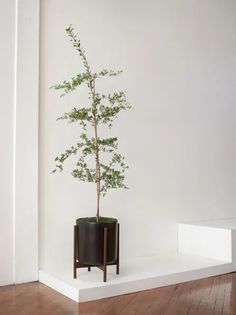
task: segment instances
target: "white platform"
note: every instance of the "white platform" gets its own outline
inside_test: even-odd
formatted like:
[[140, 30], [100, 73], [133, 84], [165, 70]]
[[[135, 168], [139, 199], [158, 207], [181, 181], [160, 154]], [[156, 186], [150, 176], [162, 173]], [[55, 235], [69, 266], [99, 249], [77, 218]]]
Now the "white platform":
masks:
[[48, 271], [40, 271], [39, 276], [39, 281], [47, 285], [77, 302], [81, 302], [99, 299], [163, 286], [207, 277], [234, 271], [236, 270], [235, 250], [233, 250], [236, 238], [236, 218], [228, 220], [207, 221], [196, 223], [183, 223], [178, 225], [178, 243], [179, 247], [178, 252], [161, 254], [156, 256], [125, 261], [121, 261], [121, 266], [120, 275], [116, 276], [114, 266], [108, 267], [108, 283], [102, 283], [102, 272], [96, 268], [92, 268], [91, 273], [84, 269], [78, 270], [79, 275], [78, 279], [72, 279], [72, 267], [66, 270]]

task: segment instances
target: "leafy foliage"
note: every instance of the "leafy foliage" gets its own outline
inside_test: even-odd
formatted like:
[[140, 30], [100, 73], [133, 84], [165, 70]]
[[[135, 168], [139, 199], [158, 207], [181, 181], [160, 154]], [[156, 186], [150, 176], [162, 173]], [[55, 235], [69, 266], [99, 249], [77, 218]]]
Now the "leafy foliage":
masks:
[[[119, 91], [107, 95], [96, 92], [95, 87], [96, 80], [105, 77], [114, 77], [120, 75], [123, 71], [117, 71], [104, 69], [97, 73], [93, 73], [89, 65], [80, 41], [75, 34], [72, 25], [65, 30], [71, 41], [81, 58], [85, 71], [78, 74], [69, 80], [52, 86], [56, 90], [61, 90], [63, 96], [76, 90], [80, 85], [84, 84], [87, 86], [89, 93], [88, 99], [89, 103], [86, 107], [75, 107], [70, 111], [65, 113], [56, 120], [66, 120], [70, 123], [76, 122], [80, 124], [83, 131], [80, 136], [81, 141], [67, 150], [55, 158], [56, 167], [52, 172], [62, 171], [64, 163], [69, 157], [75, 155], [77, 159], [75, 167], [71, 173], [73, 177], [86, 182], [92, 182], [96, 184], [97, 194], [97, 220], [99, 220], [99, 215], [100, 195], [105, 196], [109, 189], [127, 188], [124, 183], [125, 171], [128, 167], [124, 161], [124, 157], [118, 153], [118, 141], [117, 137], [113, 137], [101, 139], [98, 135], [98, 128], [102, 124], [111, 128], [114, 120], [120, 112], [131, 108], [127, 101], [125, 91]], [[94, 130], [94, 137], [89, 137], [86, 131], [89, 126]], [[95, 164], [90, 168], [91, 156], [94, 158]], [[108, 159], [108, 154], [111, 157]]]

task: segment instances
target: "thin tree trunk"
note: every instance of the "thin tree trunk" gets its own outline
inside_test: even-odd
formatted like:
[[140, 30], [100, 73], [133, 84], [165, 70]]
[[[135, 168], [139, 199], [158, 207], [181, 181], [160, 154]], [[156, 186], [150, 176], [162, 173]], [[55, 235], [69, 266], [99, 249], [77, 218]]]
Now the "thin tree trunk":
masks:
[[[97, 222], [99, 221], [100, 213], [100, 181], [101, 183], [100, 174], [100, 169], [99, 152], [98, 139], [97, 120], [96, 113], [94, 113], [94, 124], [95, 142], [95, 154], [96, 172], [96, 186], [97, 204], [97, 209], [96, 216]], [[92, 84], [92, 88], [93, 100], [95, 100], [95, 79], [93, 78]]]
[[[100, 213], [100, 184], [101, 180], [100, 175], [100, 168], [99, 153], [98, 136], [98, 132], [97, 127], [98, 123], [97, 119], [96, 112], [93, 113], [94, 123], [95, 143], [95, 153], [96, 173], [96, 185], [97, 205], [97, 209], [96, 216], [97, 222], [99, 221]], [[96, 96], [95, 89], [95, 77], [93, 77], [88, 62], [84, 53], [84, 52], [80, 45], [78, 48], [77, 48], [83, 60], [84, 65], [86, 70], [86, 72], [91, 78], [90, 82], [89, 82], [88, 86], [92, 94], [93, 102], [94, 105], [95, 101], [95, 94]], [[73, 40], [76, 41], [76, 38], [72, 36]]]
[[95, 160], [96, 162], [96, 180], [97, 202], [97, 212], [96, 216], [97, 218], [97, 223], [99, 220], [100, 214], [99, 210], [100, 212], [100, 169], [99, 154], [99, 150], [97, 142], [97, 126], [95, 123], [95, 136], [96, 154]]

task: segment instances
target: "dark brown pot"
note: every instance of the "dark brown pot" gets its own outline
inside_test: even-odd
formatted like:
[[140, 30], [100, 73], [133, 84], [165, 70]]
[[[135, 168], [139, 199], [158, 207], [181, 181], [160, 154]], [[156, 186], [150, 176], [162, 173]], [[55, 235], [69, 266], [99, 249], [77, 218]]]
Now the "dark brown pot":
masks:
[[91, 265], [103, 265], [104, 236], [104, 227], [108, 227], [108, 246], [107, 263], [114, 263], [117, 259], [118, 235], [118, 223], [116, 219], [111, 222], [89, 222], [84, 220], [84, 218], [80, 218], [75, 221], [79, 228], [78, 241], [78, 259], [81, 263]]

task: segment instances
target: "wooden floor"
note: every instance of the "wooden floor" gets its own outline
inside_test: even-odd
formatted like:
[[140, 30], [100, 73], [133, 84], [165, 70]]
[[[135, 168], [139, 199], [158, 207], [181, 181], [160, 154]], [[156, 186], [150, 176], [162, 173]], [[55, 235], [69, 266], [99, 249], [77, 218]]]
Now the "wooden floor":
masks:
[[160, 314], [165, 315], [197, 315], [208, 315], [217, 314], [221, 315], [236, 314], [236, 273], [224, 275], [161, 288], [144, 291], [137, 293], [85, 303], [78, 304], [40, 283], [34, 283], [12, 286], [0, 287], [0, 315], [73, 315], [77, 314], [96, 315], [106, 314], [113, 315], [117, 314], [122, 315], [156, 315]]

